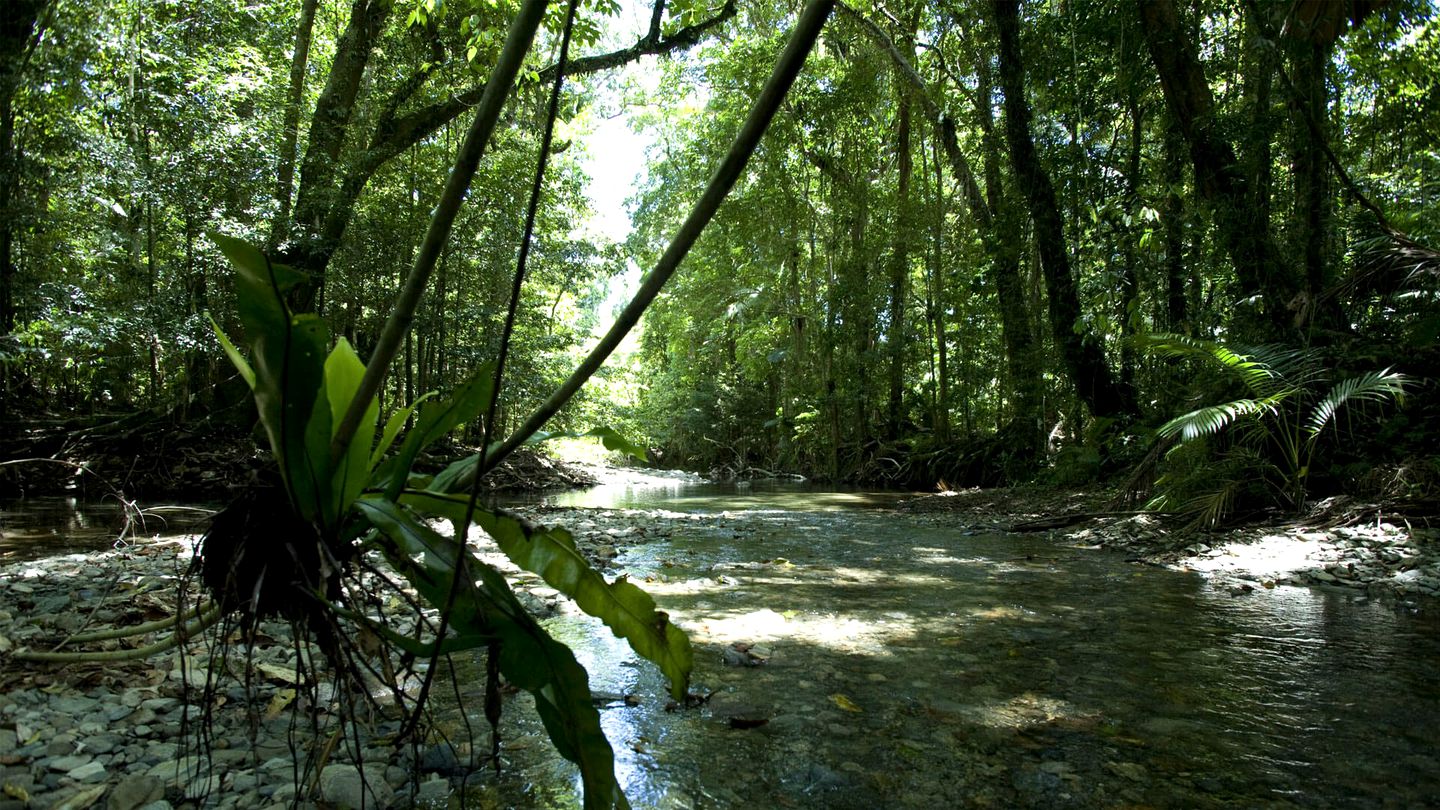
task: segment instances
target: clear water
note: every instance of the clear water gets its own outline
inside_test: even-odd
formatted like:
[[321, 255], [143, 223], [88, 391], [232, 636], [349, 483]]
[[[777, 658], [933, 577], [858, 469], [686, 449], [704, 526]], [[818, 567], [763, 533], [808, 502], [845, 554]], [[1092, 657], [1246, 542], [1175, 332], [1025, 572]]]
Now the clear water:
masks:
[[[670, 537], [630, 547], [619, 562], [697, 643], [696, 691], [715, 693], [706, 708], [668, 712], [664, 679], [606, 631], [580, 615], [551, 620], [550, 631], [576, 647], [597, 692], [637, 695], [638, 707], [616, 701], [601, 711], [622, 783], [636, 807], [1416, 807], [1440, 805], [1436, 730], [1440, 728], [1440, 624], [1341, 594], [1283, 587], [1237, 597], [1190, 574], [1132, 564], [1107, 552], [1063, 547], [1036, 535], [977, 536], [878, 508], [892, 496], [755, 485], [739, 491], [714, 485], [567, 494], [549, 502], [582, 510], [556, 513], [550, 523], [610, 506], [670, 515]], [[551, 753], [523, 695], [506, 708], [507, 774], [474, 792], [484, 806], [577, 806], [574, 770]], [[756, 644], [769, 661], [759, 666], [728, 665], [723, 650], [735, 642]]]
[[33, 497], [20, 499], [0, 499], [0, 563], [23, 562], [53, 555], [105, 549], [138, 539], [181, 536], [203, 532], [213, 510], [207, 507], [188, 505], [141, 507], [135, 504], [122, 504], [119, 500], [87, 501], [65, 497]]
[[[694, 691], [714, 694], [703, 708], [666, 712], [667, 687], [657, 672], [596, 623], [567, 611], [547, 623], [552, 633], [575, 646], [598, 694], [637, 697], [638, 706], [610, 700], [600, 712], [617, 757], [617, 772], [634, 806], [643, 808], [1256, 807], [1439, 807], [1440, 622], [1343, 594], [1283, 587], [1237, 597], [1191, 574], [1132, 564], [1106, 552], [1064, 547], [1037, 535], [976, 535], [890, 510], [895, 493], [837, 492], [758, 482], [742, 488], [721, 485], [621, 486], [549, 496], [545, 522], [610, 524], [627, 516], [649, 528], [650, 542], [623, 547], [618, 565], [643, 583], [698, 646]], [[576, 807], [577, 773], [551, 750], [524, 694], [508, 700], [503, 725], [505, 771], [477, 773], [466, 797], [472, 807]], [[125, 518], [119, 506], [33, 500], [0, 505], [0, 561], [110, 546]], [[459, 732], [463, 711], [484, 748], [480, 664], [472, 661], [440, 722]], [[203, 511], [151, 511], [142, 536], [197, 531]], [[758, 667], [727, 664], [725, 650], [738, 641], [768, 660]]]

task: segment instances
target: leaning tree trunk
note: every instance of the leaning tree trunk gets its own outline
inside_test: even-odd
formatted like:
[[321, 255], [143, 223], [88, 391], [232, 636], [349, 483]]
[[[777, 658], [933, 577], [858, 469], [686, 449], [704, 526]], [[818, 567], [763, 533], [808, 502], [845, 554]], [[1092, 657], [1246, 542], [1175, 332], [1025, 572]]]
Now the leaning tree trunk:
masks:
[[1300, 290], [1297, 280], [1283, 265], [1266, 222], [1256, 215], [1249, 187], [1233, 146], [1219, 134], [1213, 112], [1214, 102], [1207, 79], [1195, 53], [1194, 43], [1182, 32], [1173, 0], [1137, 0], [1144, 34], [1168, 104], [1190, 152], [1197, 192], [1210, 208], [1224, 248], [1231, 258], [1242, 295], [1262, 295], [1265, 307], [1265, 319], [1272, 333], [1289, 334], [1294, 328], [1290, 307]]
[[1005, 131], [1017, 178], [1025, 193], [1035, 228], [1036, 244], [1045, 278], [1049, 304], [1052, 335], [1079, 398], [1095, 417], [1125, 418], [1137, 413], [1132, 394], [1116, 382], [1098, 340], [1083, 324], [1076, 285], [1065, 248], [1062, 219], [1051, 179], [1039, 162], [1030, 131], [1030, 111], [1024, 93], [1024, 76], [1019, 44], [1019, 0], [996, 0], [993, 5], [999, 44], [999, 73], [1006, 114]]
[[277, 175], [276, 196], [278, 208], [269, 239], [269, 247], [272, 251], [288, 236], [297, 148], [299, 119], [305, 88], [305, 76], [312, 36], [313, 24], [318, 0], [304, 0], [297, 24], [282, 131], [282, 142]]
[[14, 96], [20, 85], [21, 72], [34, 39], [35, 27], [49, 0], [5, 0], [0, 6], [0, 336], [11, 334], [14, 326], [15, 314], [13, 293], [16, 268], [13, 255], [16, 217], [14, 202], [19, 172], [19, 154], [14, 142]]

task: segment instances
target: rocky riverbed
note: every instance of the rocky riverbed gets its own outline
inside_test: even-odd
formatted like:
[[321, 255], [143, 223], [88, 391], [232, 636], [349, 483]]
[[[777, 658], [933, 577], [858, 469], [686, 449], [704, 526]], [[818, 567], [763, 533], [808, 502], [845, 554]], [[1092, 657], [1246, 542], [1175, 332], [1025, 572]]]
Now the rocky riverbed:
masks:
[[1189, 526], [1183, 517], [1110, 509], [1113, 493], [1086, 491], [1056, 493], [1050, 490], [969, 490], [924, 495], [900, 505], [916, 519], [971, 532], [1045, 532], [1054, 542], [1122, 551], [1133, 561], [1197, 572], [1230, 587], [1236, 596], [1284, 584], [1339, 589], [1359, 597], [1384, 599], [1405, 610], [1435, 609], [1440, 592], [1440, 529], [1427, 517], [1411, 519], [1404, 512], [1338, 498], [1315, 504], [1307, 515], [1285, 517], [1224, 530], [1208, 531]]
[[[72, 664], [40, 664], [13, 660], [15, 649], [46, 649], [76, 631], [154, 621], [172, 612], [177, 588], [193, 554], [193, 537], [132, 540], [123, 547], [106, 551], [57, 555], [0, 567], [0, 810], [247, 808], [295, 802], [345, 808], [446, 804], [471, 768], [470, 750], [431, 738], [418, 744], [393, 745], [399, 721], [382, 713], [335, 746], [336, 714], [323, 689], [314, 696], [299, 688], [297, 648], [283, 624], [264, 624], [252, 650], [240, 647], [213, 671], [220, 685], [207, 702], [202, 695], [213, 638], [190, 642], [184, 658], [175, 650], [138, 660]], [[974, 493], [922, 497], [902, 507], [906, 520], [963, 534], [992, 534], [1009, 530], [1046, 533], [1053, 544], [1121, 550], [1135, 561], [1197, 571], [1221, 581], [1237, 597], [1262, 598], [1276, 585], [1310, 585], [1388, 601], [1407, 611], [1431, 608], [1440, 592], [1440, 557], [1436, 530], [1376, 517], [1328, 527], [1279, 524], [1223, 533], [1186, 532], [1153, 515], [1100, 515], [1093, 496]], [[518, 508], [533, 519], [572, 528], [582, 549], [601, 568], [615, 567], [632, 547], [698, 530], [738, 542], [776, 527], [735, 512], [704, 514], [656, 509], [575, 508], [540, 503]], [[541, 614], [569, 608], [536, 578], [509, 569], [527, 606]], [[694, 633], [704, 655], [718, 659], [754, 651], [710, 639], [701, 628]], [[131, 641], [105, 641], [88, 648], [115, 651], [155, 641], [152, 635]], [[733, 571], [716, 565], [710, 577], [723, 588]], [[480, 548], [488, 561], [506, 568], [494, 549]]]

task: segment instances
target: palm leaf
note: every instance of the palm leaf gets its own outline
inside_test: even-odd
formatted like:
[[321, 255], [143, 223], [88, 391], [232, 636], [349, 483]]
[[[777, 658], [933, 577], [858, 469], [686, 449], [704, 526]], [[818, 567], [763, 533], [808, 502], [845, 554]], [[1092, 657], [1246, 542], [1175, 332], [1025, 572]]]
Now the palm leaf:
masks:
[[1305, 427], [1312, 439], [1318, 436], [1333, 419], [1338, 410], [1351, 401], [1387, 402], [1392, 400], [1403, 403], [1403, 398], [1412, 381], [1404, 375], [1387, 369], [1376, 372], [1370, 372], [1343, 380], [1336, 384], [1312, 409]]
[[[1285, 387], [1283, 376], [1264, 358], [1233, 349], [1220, 343], [1180, 334], [1166, 333], [1157, 333], [1136, 337], [1136, 343], [1143, 349], [1159, 357], [1200, 359], [1212, 362], [1238, 378], [1252, 394], [1263, 397], [1272, 395]], [[1279, 359], [1278, 353], [1271, 353], [1272, 358]], [[1263, 355], [1266, 350], [1262, 348], [1258, 353]]]
[[1202, 437], [1216, 435], [1238, 420], [1273, 412], [1283, 397], [1268, 397], [1263, 399], [1241, 399], [1195, 410], [1172, 419], [1158, 429], [1158, 435], [1163, 438], [1179, 437], [1183, 443]]

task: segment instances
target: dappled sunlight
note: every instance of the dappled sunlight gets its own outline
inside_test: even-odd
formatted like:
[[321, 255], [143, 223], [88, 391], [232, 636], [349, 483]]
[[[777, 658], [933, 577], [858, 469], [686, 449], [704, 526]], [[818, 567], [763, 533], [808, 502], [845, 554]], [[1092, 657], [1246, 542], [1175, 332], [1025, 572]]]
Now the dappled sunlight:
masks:
[[889, 646], [912, 638], [917, 634], [916, 622], [906, 618], [883, 617], [865, 618], [845, 614], [786, 611], [782, 613], [766, 608], [748, 612], [720, 612], [695, 618], [686, 625], [696, 643], [771, 642], [787, 642], [838, 651], [873, 655], [887, 655], [891, 653]]
[[993, 728], [1022, 729], [1056, 721], [1075, 715], [1078, 711], [1066, 701], [1030, 692], [1026, 692], [1014, 697], [981, 702], [964, 706], [960, 715], [968, 721]]
[[1223, 547], [1218, 555], [1190, 557], [1182, 562], [1185, 567], [1195, 571], [1208, 572], [1221, 572], [1232, 569], [1245, 569], [1261, 577], [1274, 580], [1321, 567], [1325, 559], [1326, 545], [1317, 538], [1308, 538], [1302, 535], [1284, 534], [1269, 534], [1252, 543], [1232, 543]]

